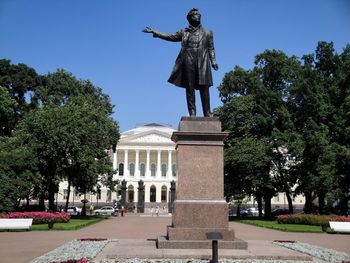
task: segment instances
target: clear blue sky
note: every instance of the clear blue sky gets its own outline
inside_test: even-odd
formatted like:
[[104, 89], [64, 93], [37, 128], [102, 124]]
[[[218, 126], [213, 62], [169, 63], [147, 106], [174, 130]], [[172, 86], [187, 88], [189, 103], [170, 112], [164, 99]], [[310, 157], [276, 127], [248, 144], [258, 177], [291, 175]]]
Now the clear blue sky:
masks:
[[[134, 128], [136, 124], [152, 123], [168, 124], [176, 128], [181, 117], [187, 115], [185, 90], [166, 83], [180, 48], [180, 43], [165, 42], [140, 31], [146, 26], [154, 27], [160, 31], [171, 33], [187, 26], [186, 13], [193, 7], [199, 8], [202, 14], [202, 26], [213, 30], [217, 60], [220, 68], [218, 72], [213, 71], [214, 85], [210, 90], [212, 108], [222, 105], [217, 90], [225, 73], [233, 69], [236, 64], [248, 70], [253, 66], [254, 56], [268, 49], [282, 50], [289, 55], [300, 55], [313, 53], [318, 41], [333, 41], [336, 49], [339, 53], [350, 41], [350, 1], [344, 0], [218, 0], [197, 1], [193, 0], [149, 0], [145, 1], [89, 0], [59, 0], [55, 1], [39, 0], [0, 0], [0, 58], [10, 59], [14, 64], [23, 63], [34, 68], [41, 75], [62, 68], [73, 73], [76, 77], [90, 80], [110, 96], [115, 108], [114, 119], [118, 121], [122, 131]], [[199, 94], [197, 94], [197, 112], [202, 114]]]

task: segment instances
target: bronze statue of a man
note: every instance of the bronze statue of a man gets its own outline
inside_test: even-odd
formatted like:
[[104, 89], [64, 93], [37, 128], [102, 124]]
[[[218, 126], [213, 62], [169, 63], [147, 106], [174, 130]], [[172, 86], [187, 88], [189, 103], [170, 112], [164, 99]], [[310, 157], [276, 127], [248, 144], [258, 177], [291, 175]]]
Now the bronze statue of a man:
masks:
[[194, 8], [187, 13], [187, 19], [190, 26], [173, 34], [167, 34], [159, 32], [151, 28], [147, 27], [142, 31], [146, 33], [153, 33], [153, 37], [157, 37], [168, 41], [181, 42], [182, 47], [178, 56], [170, 77], [167, 81], [175, 85], [186, 89], [186, 95], [188, 111], [190, 116], [196, 116], [195, 94], [195, 90], [200, 90], [203, 111], [203, 115], [207, 117], [211, 116], [210, 105], [209, 87], [213, 85], [212, 76], [210, 66], [214, 67], [214, 70], [218, 70], [218, 64], [216, 63], [214, 46], [213, 41], [213, 34], [211, 30], [204, 29], [201, 25], [201, 15], [198, 9]]

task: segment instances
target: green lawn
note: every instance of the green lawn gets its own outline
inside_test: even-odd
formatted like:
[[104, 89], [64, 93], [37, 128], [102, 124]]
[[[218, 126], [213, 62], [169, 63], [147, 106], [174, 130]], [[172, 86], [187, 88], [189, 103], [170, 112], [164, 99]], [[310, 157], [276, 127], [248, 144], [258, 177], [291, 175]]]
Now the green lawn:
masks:
[[305, 232], [318, 233], [322, 233], [322, 229], [321, 226], [304, 225], [294, 224], [280, 224], [275, 220], [266, 220], [252, 219], [254, 220], [246, 219], [239, 219], [241, 220], [237, 220], [237, 222], [244, 223], [256, 226], [268, 228], [282, 231], [291, 232]]
[[[76, 230], [85, 227], [89, 225], [94, 224], [106, 219], [105, 217], [85, 217], [87, 218], [72, 219], [67, 223], [55, 223], [53, 229], [51, 230]], [[48, 228], [48, 224], [36, 224], [31, 226], [30, 231], [45, 231], [49, 230]]]

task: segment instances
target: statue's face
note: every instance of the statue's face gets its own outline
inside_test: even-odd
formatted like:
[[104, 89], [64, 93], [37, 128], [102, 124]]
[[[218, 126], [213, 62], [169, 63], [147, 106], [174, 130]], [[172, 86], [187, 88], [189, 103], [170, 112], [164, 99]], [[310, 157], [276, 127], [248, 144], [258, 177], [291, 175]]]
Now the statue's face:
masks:
[[200, 23], [201, 18], [201, 14], [197, 11], [194, 11], [190, 14], [189, 19], [190, 24], [191, 22]]

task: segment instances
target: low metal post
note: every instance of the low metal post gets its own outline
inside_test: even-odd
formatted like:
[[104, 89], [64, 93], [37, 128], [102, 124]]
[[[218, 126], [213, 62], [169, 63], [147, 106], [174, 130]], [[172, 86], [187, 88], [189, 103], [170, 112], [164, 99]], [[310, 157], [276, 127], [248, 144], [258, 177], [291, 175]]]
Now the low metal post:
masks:
[[214, 263], [218, 263], [218, 240], [212, 240], [212, 260], [209, 262]]
[[212, 240], [212, 261], [211, 259], [210, 263], [218, 263], [218, 240], [222, 240], [223, 238], [222, 233], [218, 232], [210, 232], [206, 233], [207, 240]]

